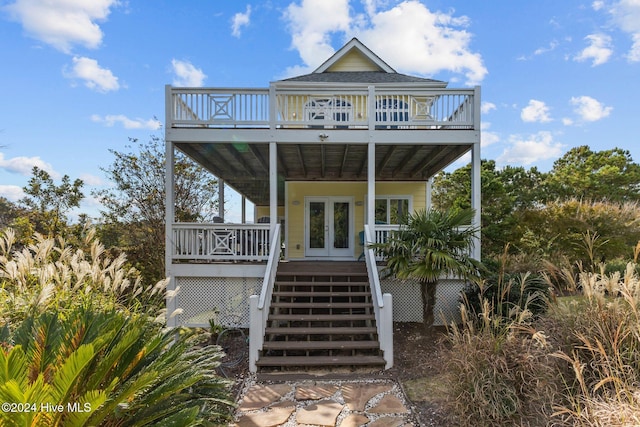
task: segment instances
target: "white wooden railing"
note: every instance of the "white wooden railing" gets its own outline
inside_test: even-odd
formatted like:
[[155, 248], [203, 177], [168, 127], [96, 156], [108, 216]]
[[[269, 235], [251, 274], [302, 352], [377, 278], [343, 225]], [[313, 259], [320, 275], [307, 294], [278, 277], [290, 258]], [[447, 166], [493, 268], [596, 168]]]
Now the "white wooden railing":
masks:
[[[309, 89], [293, 89], [275, 88], [271, 94], [269, 89], [223, 88], [175, 88], [167, 86], [170, 111], [168, 127], [201, 127], [267, 128], [273, 124], [276, 128], [329, 127], [340, 129], [363, 129], [374, 123], [375, 129], [474, 129], [477, 124], [475, 120], [474, 101], [477, 89], [423, 89], [414, 87], [374, 88], [372, 93], [366, 86], [350, 89], [326, 87]], [[270, 106], [274, 104], [275, 117], [270, 116]], [[369, 114], [373, 109], [374, 119], [369, 122]]]
[[[383, 352], [383, 356], [386, 362], [385, 369], [391, 368], [394, 362], [393, 357], [393, 312], [392, 295], [388, 293], [382, 294], [375, 254], [373, 248], [365, 248], [365, 258], [372, 296], [380, 347]], [[369, 242], [373, 241], [373, 234], [370, 229], [369, 225], [365, 225], [365, 242]]]
[[269, 224], [209, 224], [177, 223], [172, 226], [172, 242], [171, 255], [173, 260], [225, 260], [248, 261], [264, 261], [268, 259], [270, 251], [269, 245], [270, 235]]
[[262, 350], [264, 338], [270, 306], [280, 255], [280, 224], [276, 224], [274, 230], [270, 244], [270, 255], [267, 264], [260, 295], [253, 295], [249, 297], [249, 302], [250, 310], [249, 315], [250, 319], [249, 338], [249, 367], [251, 372], [257, 372], [256, 362], [257, 362], [260, 350]]

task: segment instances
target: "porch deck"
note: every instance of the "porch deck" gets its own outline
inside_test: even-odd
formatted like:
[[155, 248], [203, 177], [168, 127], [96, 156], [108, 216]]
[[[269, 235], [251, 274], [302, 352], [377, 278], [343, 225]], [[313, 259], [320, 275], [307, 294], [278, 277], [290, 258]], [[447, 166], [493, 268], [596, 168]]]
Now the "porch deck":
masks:
[[280, 274], [294, 273], [298, 275], [304, 274], [308, 274], [312, 275], [320, 273], [332, 274], [347, 273], [351, 273], [357, 271], [362, 271], [365, 265], [364, 262], [352, 261], [292, 261], [288, 262], [280, 262], [278, 270]]

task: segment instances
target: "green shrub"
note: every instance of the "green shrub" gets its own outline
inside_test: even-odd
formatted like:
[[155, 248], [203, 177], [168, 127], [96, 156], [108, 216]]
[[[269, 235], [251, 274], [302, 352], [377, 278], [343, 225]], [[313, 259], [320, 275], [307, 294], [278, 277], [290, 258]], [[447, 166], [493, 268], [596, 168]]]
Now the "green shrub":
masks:
[[463, 291], [462, 302], [474, 319], [479, 319], [484, 308], [483, 304], [485, 300], [489, 302], [489, 308], [493, 311], [492, 315], [501, 317], [508, 322], [526, 308], [536, 318], [545, 313], [548, 307], [548, 302], [550, 294], [548, 283], [542, 276], [529, 273], [521, 273], [517, 274], [495, 274], [488, 277], [480, 284], [467, 284]]
[[[221, 355], [218, 347], [196, 345], [193, 334], [183, 331], [161, 331], [159, 325], [145, 316], [127, 314], [113, 310], [105, 311], [88, 306], [63, 312], [49, 311], [36, 317], [28, 317], [9, 333], [6, 327], [0, 345], [0, 401], [12, 403], [27, 403], [35, 405], [35, 411], [0, 412], [0, 424], [4, 426], [93, 425], [142, 426], [153, 425], [199, 425], [203, 422], [218, 423], [229, 418], [233, 404], [229, 400], [228, 383], [215, 374]], [[63, 406], [64, 411], [49, 411], [40, 409], [46, 404]]]

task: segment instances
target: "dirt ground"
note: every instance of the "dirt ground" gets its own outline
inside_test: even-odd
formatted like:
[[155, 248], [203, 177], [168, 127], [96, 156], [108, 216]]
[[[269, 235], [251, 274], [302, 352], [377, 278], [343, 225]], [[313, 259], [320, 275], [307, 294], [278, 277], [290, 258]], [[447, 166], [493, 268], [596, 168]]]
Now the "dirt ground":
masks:
[[[396, 379], [401, 385], [419, 421], [421, 426], [452, 426], [452, 420], [447, 419], [446, 402], [442, 399], [448, 383], [445, 375], [445, 365], [442, 355], [443, 344], [445, 345], [446, 330], [442, 327], [434, 327], [431, 332], [425, 332], [421, 323], [394, 323], [394, 365], [391, 369], [384, 371], [383, 375]], [[245, 380], [249, 375], [247, 362], [231, 368], [227, 368], [220, 372], [234, 381], [233, 395], [238, 397]]]
[[452, 426], [452, 420], [447, 418], [446, 402], [443, 397], [448, 384], [445, 374], [445, 361], [442, 355], [443, 346], [446, 345], [446, 329], [442, 327], [435, 327], [429, 332], [425, 332], [421, 323], [394, 323], [394, 367], [384, 372], [397, 380], [401, 385], [406, 395], [409, 399], [418, 418], [421, 426]]

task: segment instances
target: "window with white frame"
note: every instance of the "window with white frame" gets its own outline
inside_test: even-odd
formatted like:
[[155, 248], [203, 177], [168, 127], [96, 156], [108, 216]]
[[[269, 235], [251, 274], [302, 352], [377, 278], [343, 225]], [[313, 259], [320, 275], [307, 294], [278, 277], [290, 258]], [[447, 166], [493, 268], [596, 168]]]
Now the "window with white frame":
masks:
[[375, 203], [375, 219], [377, 224], [400, 224], [402, 219], [409, 214], [411, 207], [411, 196], [377, 196]]

